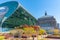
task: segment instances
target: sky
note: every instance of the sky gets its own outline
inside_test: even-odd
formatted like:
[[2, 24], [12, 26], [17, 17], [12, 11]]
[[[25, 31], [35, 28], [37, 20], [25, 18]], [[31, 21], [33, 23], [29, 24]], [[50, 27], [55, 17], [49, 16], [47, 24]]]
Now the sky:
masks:
[[32, 15], [37, 19], [43, 16], [44, 16], [45, 12], [46, 11], [48, 15], [54, 16], [56, 19], [57, 23], [60, 23], [60, 0], [0, 0], [0, 4], [8, 1], [18, 1], [29, 13], [30, 11], [31, 16]]

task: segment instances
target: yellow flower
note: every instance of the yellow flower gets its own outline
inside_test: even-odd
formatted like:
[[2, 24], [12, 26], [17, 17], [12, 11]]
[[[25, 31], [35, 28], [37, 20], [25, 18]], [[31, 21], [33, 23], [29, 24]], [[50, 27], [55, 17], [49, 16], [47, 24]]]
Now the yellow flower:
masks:
[[40, 29], [39, 31], [39, 35], [40, 33], [41, 35], [46, 33], [47, 32], [43, 29]]
[[27, 34], [32, 34], [37, 32], [33, 29], [35, 28], [30, 27], [28, 28], [24, 28], [24, 32]]
[[59, 34], [59, 29], [54, 29], [53, 33], [54, 31], [54, 34]]
[[0, 36], [0, 40], [4, 40], [4, 36]]

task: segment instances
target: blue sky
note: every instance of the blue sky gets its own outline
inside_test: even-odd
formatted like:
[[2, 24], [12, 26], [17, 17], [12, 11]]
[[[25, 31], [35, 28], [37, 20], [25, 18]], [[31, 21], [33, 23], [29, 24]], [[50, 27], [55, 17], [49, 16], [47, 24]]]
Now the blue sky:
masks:
[[[13, 1], [17, 1], [22, 4], [23, 7], [27, 10], [37, 19], [43, 16], [44, 16], [45, 11], [47, 11], [47, 14], [50, 15], [54, 16], [59, 24], [60, 22], [60, 0], [14, 0]], [[12, 0], [0, 0], [0, 4], [8, 1], [12, 1]]]

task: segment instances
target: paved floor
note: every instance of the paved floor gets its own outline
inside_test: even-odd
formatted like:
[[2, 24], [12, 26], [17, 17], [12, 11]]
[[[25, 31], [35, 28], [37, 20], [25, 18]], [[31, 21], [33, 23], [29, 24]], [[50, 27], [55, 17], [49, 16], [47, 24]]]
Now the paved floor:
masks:
[[[60, 39], [40, 39], [40, 40], [60, 40]], [[13, 39], [13, 40], [21, 40], [21, 39]], [[5, 40], [12, 40], [12, 39], [5, 39]], [[29, 39], [29, 40], [33, 40], [33, 39]], [[37, 40], [37, 39], [34, 39]], [[23, 40], [25, 40], [23, 39]], [[27, 40], [28, 40], [28, 39]]]
[[60, 40], [60, 39], [47, 39], [50, 40]]
[[51, 40], [60, 40], [60, 39], [48, 39]]

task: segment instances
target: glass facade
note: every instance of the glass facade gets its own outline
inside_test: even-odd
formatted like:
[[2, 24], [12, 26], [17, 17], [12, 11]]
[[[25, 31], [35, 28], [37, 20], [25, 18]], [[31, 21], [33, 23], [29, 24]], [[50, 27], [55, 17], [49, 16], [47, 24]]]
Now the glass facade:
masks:
[[1, 23], [4, 16], [8, 10], [8, 7], [4, 6], [2, 7], [0, 7], [0, 23]]
[[5, 21], [2, 25], [2, 27], [7, 27], [14, 28], [14, 27], [26, 24], [29, 25], [35, 25], [36, 23], [36, 19], [30, 14], [22, 7], [20, 6], [9, 18], [8, 17], [6, 21], [5, 19]]
[[0, 32], [5, 32], [15, 28], [16, 27], [20, 27], [20, 25], [25, 25], [23, 24], [31, 25], [35, 25], [37, 21], [33, 16], [22, 7], [22, 5], [21, 5], [16, 1], [10, 1], [8, 2], [7, 2], [0, 4]]

